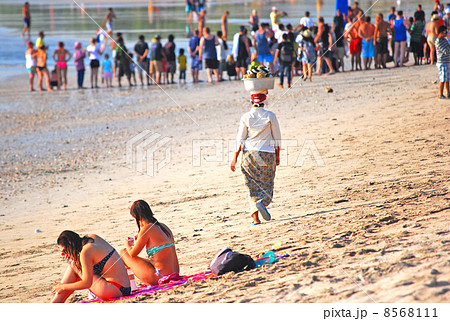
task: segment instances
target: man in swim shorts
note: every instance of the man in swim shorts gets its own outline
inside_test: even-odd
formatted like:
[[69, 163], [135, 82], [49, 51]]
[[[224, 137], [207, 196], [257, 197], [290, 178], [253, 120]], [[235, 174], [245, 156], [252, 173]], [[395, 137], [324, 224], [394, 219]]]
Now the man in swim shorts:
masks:
[[370, 69], [373, 57], [374, 57], [374, 44], [373, 40], [375, 28], [375, 26], [370, 23], [371, 19], [368, 15], [364, 20], [359, 29], [359, 35], [362, 39], [362, 56], [364, 65], [366, 70]]
[[382, 12], [376, 16], [376, 22], [374, 34], [375, 56], [376, 54], [375, 61], [375, 68], [381, 68], [381, 66], [386, 69], [386, 64], [388, 52], [388, 32], [390, 25], [388, 22], [384, 21]]
[[160, 84], [161, 80], [161, 76], [163, 72], [163, 65], [162, 61], [163, 59], [167, 61], [167, 58], [160, 41], [162, 36], [156, 35], [154, 39], [152, 39], [152, 43], [150, 47], [150, 72], [152, 79], [157, 83], [155, 84]]
[[[347, 32], [349, 40], [350, 40], [349, 49], [351, 56], [352, 72], [354, 69], [355, 64], [356, 66], [356, 70], [363, 69], [361, 67], [361, 53], [362, 39], [359, 37], [358, 32], [360, 24], [360, 23], [359, 19], [352, 23], [351, 19], [349, 17], [348, 20], [352, 24], [347, 28]], [[359, 65], [359, 69], [358, 68]]]
[[22, 37], [24, 36], [25, 32], [29, 31], [28, 32], [28, 38], [29, 40], [30, 36], [31, 18], [29, 4], [28, 2], [25, 2], [22, 12], [23, 14], [24, 28], [22, 32]]
[[[140, 79], [142, 86], [144, 83], [144, 77], [147, 79], [147, 85], [150, 85], [150, 79], [148, 74], [149, 72], [149, 64], [148, 59], [149, 47], [147, 43], [146, 41], [145, 43], [145, 38], [144, 34], [139, 36], [139, 41], [135, 44], [134, 51], [137, 57], [138, 67], [138, 71]], [[143, 75], [144, 72], [144, 76]]]
[[[116, 16], [114, 12], [113, 13], [113, 8], [109, 8], [108, 11], [108, 12], [105, 16], [104, 20], [102, 24], [102, 28], [106, 27], [105, 26], [106, 24], [108, 34], [111, 38], [113, 31], [113, 20], [116, 19]], [[113, 45], [113, 41], [111, 41], [111, 45]]]
[[195, 30], [194, 33], [189, 42], [188, 51], [190, 56], [192, 60], [191, 64], [193, 83], [199, 82], [199, 71], [202, 70], [202, 62], [199, 58], [199, 45], [200, 43], [199, 30]]
[[437, 13], [433, 12], [432, 19], [433, 20], [429, 22], [426, 27], [427, 41], [428, 45], [430, 48], [430, 64], [435, 64], [435, 58], [436, 52], [435, 41], [438, 35], [438, 24], [439, 16]]

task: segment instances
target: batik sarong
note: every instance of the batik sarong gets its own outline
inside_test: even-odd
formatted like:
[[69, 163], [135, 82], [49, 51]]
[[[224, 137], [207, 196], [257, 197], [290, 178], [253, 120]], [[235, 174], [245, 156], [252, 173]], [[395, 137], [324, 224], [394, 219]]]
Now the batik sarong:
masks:
[[276, 169], [276, 154], [272, 153], [256, 151], [245, 151], [243, 154], [241, 166], [241, 170], [244, 175], [245, 184], [250, 193], [249, 198], [250, 211], [253, 215], [254, 212], [258, 211], [255, 204], [259, 201], [266, 207], [271, 203], [273, 195], [274, 181]]

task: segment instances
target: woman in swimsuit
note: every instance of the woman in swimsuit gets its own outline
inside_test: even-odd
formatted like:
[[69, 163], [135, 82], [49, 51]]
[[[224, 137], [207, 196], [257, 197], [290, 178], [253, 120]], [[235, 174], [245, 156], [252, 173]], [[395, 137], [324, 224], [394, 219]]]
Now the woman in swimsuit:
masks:
[[56, 67], [58, 76], [58, 89], [59, 91], [61, 85], [62, 79], [63, 76], [64, 78], [64, 90], [68, 89], [67, 88], [67, 62], [71, 59], [72, 55], [69, 51], [64, 48], [64, 43], [62, 42], [58, 42], [58, 49], [54, 51], [53, 55], [52, 56], [56, 63]]
[[76, 290], [88, 289], [99, 298], [105, 300], [117, 297], [130, 295], [131, 291], [130, 283], [128, 275], [122, 260], [119, 255], [111, 245], [100, 237], [94, 234], [82, 237], [74, 232], [65, 230], [61, 233], [57, 241], [62, 256], [69, 262], [69, 266], [66, 271], [60, 283], [57, 282], [51, 293], [55, 293], [52, 303], [63, 302]]
[[26, 60], [26, 67], [28, 71], [29, 75], [29, 87], [30, 91], [34, 91], [33, 85], [34, 83], [34, 77], [36, 73], [36, 71], [37, 59], [36, 61], [37, 52], [34, 48], [34, 44], [31, 42], [27, 42], [27, 45], [28, 49], [27, 49], [25, 54]]
[[47, 89], [49, 92], [53, 92], [53, 91], [50, 85], [50, 78], [49, 73], [47, 67], [47, 56], [46, 49], [45, 45], [41, 44], [36, 54], [36, 61], [37, 61], [36, 65], [36, 69], [38, 77], [38, 84], [40, 88], [40, 91], [44, 91], [44, 89], [42, 85], [43, 79], [45, 76], [46, 78]]
[[[146, 284], [157, 285], [160, 278], [167, 276], [173, 273], [179, 273], [179, 265], [174, 243], [173, 234], [167, 226], [157, 221], [152, 212], [148, 203], [142, 200], [138, 200], [133, 203], [131, 207], [130, 214], [136, 221], [139, 231], [134, 245], [132, 248], [132, 241], [126, 241], [126, 249], [121, 250], [121, 256], [127, 266], [129, 266], [136, 276], [138, 278]], [[148, 259], [137, 257], [145, 246]]]

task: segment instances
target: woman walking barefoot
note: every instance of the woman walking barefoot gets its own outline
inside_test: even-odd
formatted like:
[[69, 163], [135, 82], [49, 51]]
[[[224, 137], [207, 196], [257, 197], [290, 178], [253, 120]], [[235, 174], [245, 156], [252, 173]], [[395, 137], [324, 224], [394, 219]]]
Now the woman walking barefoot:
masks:
[[106, 300], [122, 296], [128, 296], [131, 292], [130, 281], [125, 267], [119, 255], [111, 245], [99, 236], [94, 234], [81, 237], [75, 232], [66, 230], [61, 233], [57, 241], [62, 256], [69, 262], [69, 266], [66, 271], [60, 283], [55, 281], [56, 284], [51, 293], [55, 293], [51, 303], [60, 303], [65, 302], [72, 293], [77, 290], [88, 289], [100, 299]]
[[59, 90], [61, 86], [61, 82], [64, 81], [64, 90], [68, 89], [67, 88], [67, 62], [72, 58], [72, 54], [67, 50], [64, 47], [64, 43], [62, 42], [58, 42], [58, 49], [54, 51], [53, 55], [52, 56], [53, 58], [56, 63], [56, 68], [58, 76], [58, 90]]
[[230, 167], [234, 173], [238, 157], [241, 151], [243, 151], [241, 166], [241, 170], [244, 175], [246, 185], [250, 194], [249, 200], [250, 210], [254, 225], [260, 224], [258, 213], [267, 221], [272, 218], [266, 208], [271, 202], [273, 195], [274, 182], [276, 167], [280, 162], [280, 153], [281, 133], [276, 115], [272, 112], [264, 109], [267, 104], [267, 90], [262, 93], [251, 95], [252, 103], [251, 109], [241, 117], [239, 128], [236, 140], [236, 151]]
[[[127, 266], [133, 271], [137, 278], [147, 284], [153, 285], [157, 285], [159, 279], [174, 273], [179, 273], [179, 265], [174, 243], [174, 238], [172, 233], [166, 225], [157, 221], [152, 212], [148, 203], [142, 200], [138, 200], [133, 203], [130, 210], [131, 216], [135, 219], [138, 226], [138, 234], [134, 245], [129, 241], [126, 242], [126, 249], [121, 250], [121, 256]], [[138, 256], [145, 246], [148, 259], [145, 259]]]

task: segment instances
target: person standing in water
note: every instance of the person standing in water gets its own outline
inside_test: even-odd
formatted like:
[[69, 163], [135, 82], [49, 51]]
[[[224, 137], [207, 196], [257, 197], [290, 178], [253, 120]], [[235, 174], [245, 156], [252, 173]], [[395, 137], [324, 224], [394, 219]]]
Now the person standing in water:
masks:
[[28, 39], [30, 39], [30, 35], [31, 29], [30, 31], [31, 25], [31, 17], [29, 3], [27, 2], [26, 1], [22, 10], [23, 15], [24, 27], [23, 31], [22, 32], [22, 37], [24, 36], [25, 32], [28, 32]]
[[[113, 8], [109, 8], [108, 11], [108, 12], [105, 16], [104, 20], [101, 27], [104, 28], [106, 25], [108, 35], [111, 37], [113, 33], [113, 20], [117, 18], [113, 10]], [[111, 43], [113, 43], [112, 40]]]
[[276, 166], [280, 164], [280, 155], [281, 133], [276, 114], [263, 108], [267, 105], [267, 90], [260, 93], [251, 95], [252, 105], [251, 109], [241, 117], [238, 132], [236, 139], [236, 151], [230, 166], [231, 171], [235, 172], [238, 155], [243, 152], [241, 164], [241, 170], [244, 175], [245, 180], [245, 184], [249, 191], [249, 198], [250, 212], [253, 219], [253, 225], [260, 224], [259, 213], [265, 220], [269, 221], [271, 217], [266, 207], [272, 202]]

